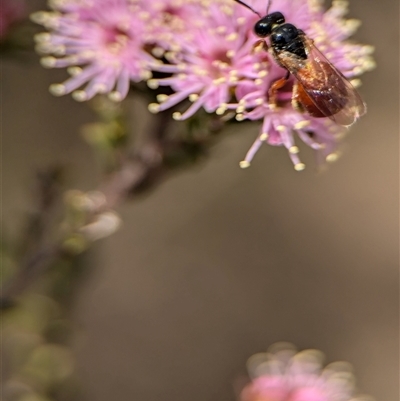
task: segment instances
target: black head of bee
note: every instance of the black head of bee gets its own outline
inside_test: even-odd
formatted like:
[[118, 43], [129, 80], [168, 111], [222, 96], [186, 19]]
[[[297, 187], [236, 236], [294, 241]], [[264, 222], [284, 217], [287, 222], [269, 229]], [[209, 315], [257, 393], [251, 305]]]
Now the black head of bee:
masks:
[[282, 13], [278, 12], [274, 12], [269, 14], [261, 19], [255, 24], [254, 29], [256, 35], [262, 38], [264, 38], [271, 34], [275, 26], [283, 24], [285, 21], [285, 19]]

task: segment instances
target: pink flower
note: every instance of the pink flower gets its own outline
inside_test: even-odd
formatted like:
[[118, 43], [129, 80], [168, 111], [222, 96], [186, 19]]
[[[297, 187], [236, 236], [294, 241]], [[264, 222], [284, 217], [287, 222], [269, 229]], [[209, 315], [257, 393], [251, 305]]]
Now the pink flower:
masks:
[[248, 364], [249, 373], [252, 380], [241, 392], [241, 401], [359, 401], [366, 400], [365, 396], [355, 396], [354, 378], [350, 365], [344, 362], [331, 363], [324, 368], [322, 364], [323, 355], [318, 350], [307, 350], [297, 353], [293, 346], [287, 343], [280, 343], [272, 346], [268, 352], [254, 355], [249, 359]]
[[22, 19], [24, 14], [25, 8], [25, 3], [21, 0], [2, 0], [0, 10], [0, 40], [4, 39], [4, 38], [8, 33], [13, 24], [18, 21]]
[[[253, 145], [240, 165], [244, 168], [249, 166], [261, 143], [286, 147], [296, 170], [303, 170], [305, 166], [299, 159], [297, 138], [315, 150], [320, 161], [335, 160], [337, 140], [346, 130], [326, 118], [316, 118], [293, 107], [292, 98], [295, 79], [292, 75], [286, 85], [278, 91], [275, 104], [268, 97], [269, 90], [275, 81], [285, 76], [286, 70], [280, 67], [268, 51], [254, 51], [254, 46], [259, 39], [253, 32], [253, 27], [259, 17], [247, 8], [231, 0], [51, 0], [54, 11], [35, 13], [32, 18], [50, 31], [36, 36], [38, 51], [49, 55], [41, 59], [45, 67], [67, 67], [72, 77], [62, 84], [51, 85], [51, 90], [56, 96], [72, 92], [75, 99], [82, 101], [87, 100], [99, 93], [107, 93], [111, 99], [120, 101], [127, 95], [131, 82], [145, 80], [150, 88], [167, 87], [170, 94], [158, 94], [157, 103], [149, 104], [149, 110], [156, 113], [173, 107], [187, 99], [193, 103], [189, 107], [173, 114], [174, 119], [181, 120], [189, 118], [202, 108], [211, 113], [235, 115], [237, 120], [262, 120], [262, 127]], [[358, 21], [344, 19], [347, 9], [346, 0], [334, 2], [331, 8], [325, 11], [320, 0], [273, 0], [269, 12], [281, 11], [287, 21], [305, 32], [330, 61], [350, 80], [375, 66], [371, 56], [372, 48], [347, 41], [359, 25]], [[267, 0], [248, 0], [248, 4], [263, 16], [266, 12]], [[166, 78], [152, 79], [152, 71], [165, 74]], [[359, 85], [361, 80], [355, 79], [352, 84]]]
[[197, 14], [189, 30], [185, 34], [174, 32], [172, 40], [177, 50], [166, 52], [168, 63], [155, 66], [155, 70], [172, 74], [170, 78], [149, 80], [149, 87], [167, 86], [171, 87], [175, 93], [170, 96], [159, 96], [160, 104], [150, 104], [150, 110], [156, 112], [170, 108], [188, 97], [193, 103], [185, 113], [175, 113], [173, 117], [179, 120], [188, 118], [202, 107], [208, 112], [216, 112], [222, 115], [227, 109], [227, 105], [238, 82], [246, 76], [257, 78], [258, 71], [254, 70], [254, 63], [261, 57], [251, 54], [253, 41], [248, 38], [247, 33], [249, 29], [248, 22], [243, 16], [244, 10], [235, 6], [233, 2], [217, 1], [208, 3], [198, 2], [185, 7], [192, 10], [192, 14]]
[[[321, 160], [334, 161], [337, 157], [335, 150], [338, 138], [343, 135], [344, 129], [326, 118], [316, 118], [294, 109], [291, 102], [294, 77], [290, 78], [287, 86], [278, 92], [278, 107], [269, 103], [268, 90], [276, 80], [285, 76], [286, 70], [280, 67], [267, 51], [254, 52], [253, 48], [258, 39], [253, 32], [254, 23], [260, 18], [249, 10], [231, 0], [220, 0], [207, 5], [209, 12], [199, 13], [196, 22], [185, 35], [173, 34], [173, 42], [178, 44], [178, 51], [170, 51], [166, 53], [167, 63], [154, 67], [159, 71], [172, 74], [164, 79], [148, 81], [150, 87], [170, 86], [174, 92], [171, 96], [159, 95], [159, 104], [150, 104], [149, 109], [153, 112], [164, 110], [177, 104], [187, 98], [194, 103], [183, 114], [176, 112], [173, 117], [181, 120], [190, 117], [202, 106], [208, 112], [223, 114], [228, 110], [235, 110], [237, 120], [263, 120], [262, 128], [255, 142], [240, 165], [244, 168], [249, 166], [254, 154], [263, 142], [275, 146], [286, 146], [297, 171], [303, 170], [305, 166], [300, 160], [298, 155], [299, 149], [296, 145], [296, 137], [317, 151], [317, 157]], [[349, 79], [375, 67], [370, 55], [373, 50], [370, 46], [357, 45], [346, 41], [359, 25], [357, 21], [343, 19], [348, 4], [343, 1], [334, 3], [325, 13], [319, 0], [273, 0], [270, 12], [281, 10], [286, 20], [305, 32], [333, 64]], [[249, 0], [248, 4], [257, 10], [261, 15], [265, 15], [267, 2], [263, 0]], [[356, 79], [355, 86], [361, 82]]]
[[[51, 92], [56, 95], [62, 95], [72, 92], [75, 99], [79, 101], [87, 100], [99, 93], [108, 93], [112, 99], [117, 101], [121, 100], [127, 95], [131, 81], [138, 82], [151, 76], [149, 65], [155, 60], [145, 49], [147, 13], [143, 12], [140, 6], [129, 0], [56, 0], [51, 3], [55, 11], [50, 12], [39, 12], [32, 15], [34, 21], [45, 26], [50, 32], [36, 35], [37, 47], [39, 52], [52, 55], [42, 58], [42, 64], [46, 67], [51, 68], [56, 67], [60, 68], [67, 67], [72, 77], [62, 84], [51, 85]], [[81, 90], [77, 89], [86, 84], [85, 88]]]

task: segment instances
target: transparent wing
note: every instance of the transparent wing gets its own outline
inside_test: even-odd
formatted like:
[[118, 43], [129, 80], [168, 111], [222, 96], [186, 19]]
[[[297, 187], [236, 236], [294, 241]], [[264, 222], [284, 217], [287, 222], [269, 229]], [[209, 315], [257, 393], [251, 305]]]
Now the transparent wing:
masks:
[[339, 70], [335, 68], [317, 48], [310, 39], [304, 36], [304, 43], [306, 47], [308, 59], [299, 67], [290, 62], [287, 67], [292, 74], [297, 78], [312, 101], [322, 114], [331, 119], [337, 124], [345, 126], [350, 126], [360, 117], [366, 112], [366, 106], [356, 89], [352, 85], [343, 75]]

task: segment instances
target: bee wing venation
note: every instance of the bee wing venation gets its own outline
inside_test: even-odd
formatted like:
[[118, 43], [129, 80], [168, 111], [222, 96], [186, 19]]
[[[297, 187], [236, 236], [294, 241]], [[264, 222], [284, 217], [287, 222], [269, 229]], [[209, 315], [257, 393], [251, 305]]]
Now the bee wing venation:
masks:
[[317, 108], [325, 115], [339, 125], [348, 126], [352, 125], [356, 120], [366, 112], [366, 106], [357, 91], [343, 74], [328, 61], [326, 57], [322, 54], [309, 38], [304, 35], [304, 42], [307, 53], [307, 60], [295, 60], [291, 57], [281, 55], [281, 62], [298, 80]]

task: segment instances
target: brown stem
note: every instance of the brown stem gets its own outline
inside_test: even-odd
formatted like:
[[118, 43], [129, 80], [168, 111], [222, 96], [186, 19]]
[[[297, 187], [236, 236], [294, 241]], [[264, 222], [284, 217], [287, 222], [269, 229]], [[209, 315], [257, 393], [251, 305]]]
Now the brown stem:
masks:
[[[122, 162], [120, 169], [105, 178], [98, 189], [105, 195], [106, 201], [103, 209], [113, 209], [124, 201], [128, 195], [137, 192], [145, 184], [154, 184], [165, 170], [163, 167], [164, 149], [167, 144], [165, 139], [171, 116], [167, 113], [161, 113], [153, 119], [154, 125], [150, 130], [148, 137], [150, 139], [132, 156], [126, 156]], [[2, 288], [1, 303], [2, 308], [12, 305], [13, 299], [23, 292], [33, 281], [47, 270], [52, 264], [58, 258], [63, 254], [62, 243], [50, 245], [41, 244], [23, 263], [19, 271], [9, 284]]]

